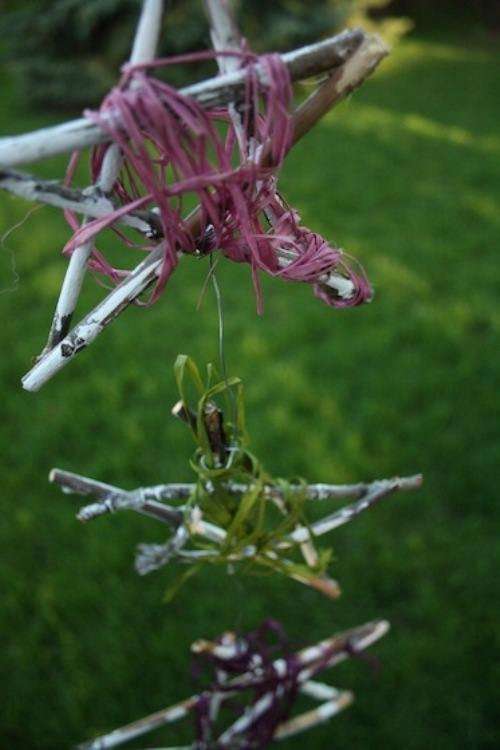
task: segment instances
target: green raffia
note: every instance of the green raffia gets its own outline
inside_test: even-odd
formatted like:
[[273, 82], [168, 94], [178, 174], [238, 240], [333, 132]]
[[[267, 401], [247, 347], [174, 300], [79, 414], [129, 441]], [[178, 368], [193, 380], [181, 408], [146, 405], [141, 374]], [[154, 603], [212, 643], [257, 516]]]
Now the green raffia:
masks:
[[[212, 556], [199, 560], [174, 582], [167, 592], [166, 599], [170, 600], [186, 580], [206, 564], [232, 564], [252, 572], [278, 572], [289, 576], [298, 575], [306, 579], [316, 578], [324, 572], [331, 558], [331, 550], [321, 550], [318, 555], [318, 564], [313, 567], [289, 558], [297, 555], [296, 546], [286, 550], [278, 550], [279, 542], [289, 535], [298, 524], [309, 527], [305, 512], [307, 496], [306, 483], [298, 478], [292, 482], [268, 475], [257, 457], [247, 449], [248, 437], [245, 427], [243, 388], [241, 380], [235, 376], [221, 379], [214, 365], [208, 364], [205, 380], [194, 361], [186, 355], [178, 355], [174, 368], [175, 377], [185, 415], [193, 415], [187, 420], [197, 448], [189, 463], [197, 476], [195, 490], [186, 505], [187, 514], [196, 506], [200, 509], [204, 520], [215, 524], [226, 532], [226, 540], [221, 545], [198, 539], [193, 540], [197, 548], [212, 551]], [[213, 447], [205, 418], [208, 410], [220, 409], [220, 413], [233, 415], [232, 421], [223, 421], [225, 455], [223, 462]], [[276, 486], [282, 493], [281, 509], [264, 493], [267, 485]], [[230, 558], [243, 554], [250, 545], [257, 549], [256, 555], [236, 562]], [[231, 493], [227, 487], [233, 484], [244, 484], [249, 488], [242, 494]], [[303, 491], [297, 491], [297, 485], [303, 484]]]

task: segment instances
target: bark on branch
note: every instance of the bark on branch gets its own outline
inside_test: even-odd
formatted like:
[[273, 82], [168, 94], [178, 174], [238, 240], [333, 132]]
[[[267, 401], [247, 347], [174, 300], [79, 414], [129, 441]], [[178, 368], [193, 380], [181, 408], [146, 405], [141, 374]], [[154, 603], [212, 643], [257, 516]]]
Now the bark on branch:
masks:
[[[36, 161], [58, 154], [86, 148], [109, 140], [109, 136], [97, 126], [84, 117], [64, 124], [46, 128], [19, 136], [13, 136], [0, 139], [0, 166], [5, 167]], [[282, 59], [287, 66], [293, 81], [302, 80], [331, 70], [342, 65], [367, 35], [360, 29], [345, 31], [335, 36], [317, 43], [309, 45], [282, 55]], [[244, 70], [236, 70], [180, 89], [182, 94], [193, 98], [204, 107], [210, 108], [225, 105], [230, 102], [237, 102], [241, 97], [244, 89], [245, 75]], [[263, 84], [267, 82], [265, 68], [257, 64], [257, 74]], [[116, 113], [110, 113], [109, 117], [117, 117]]]
[[[72, 318], [80, 293], [87, 268], [87, 264], [94, 248], [94, 241], [88, 241], [77, 247], [72, 254], [68, 265], [54, 314], [46, 346], [42, 354], [51, 349], [69, 332]], [[130, 62], [136, 64], [147, 62], [155, 57], [160, 32], [163, 9], [163, 0], [144, 0], [141, 14], [134, 39]], [[122, 168], [122, 154], [118, 144], [112, 144], [105, 153], [98, 178], [93, 189], [100, 195], [106, 195], [111, 192]], [[84, 223], [88, 220], [85, 216]]]

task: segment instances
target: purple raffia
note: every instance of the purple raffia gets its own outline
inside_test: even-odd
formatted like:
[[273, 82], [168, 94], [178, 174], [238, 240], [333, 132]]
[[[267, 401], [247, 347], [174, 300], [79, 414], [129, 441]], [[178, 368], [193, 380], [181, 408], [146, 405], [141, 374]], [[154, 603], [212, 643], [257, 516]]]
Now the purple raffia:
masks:
[[[197, 750], [207, 750], [237, 747], [241, 750], [250, 750], [267, 747], [271, 742], [279, 725], [289, 717], [298, 693], [301, 673], [305, 668], [296, 655], [292, 653], [286, 633], [280, 623], [269, 618], [257, 629], [239, 637], [231, 639], [229, 648], [234, 652], [230, 655], [218, 656], [216, 649], [200, 654], [194, 665], [194, 675], [199, 675], [203, 664], [211, 666], [214, 676], [210, 689], [200, 694], [194, 709], [197, 738]], [[266, 695], [270, 699], [264, 711], [258, 711], [245, 729], [238, 732], [237, 741], [233, 738], [230, 745], [214, 738], [217, 734], [211, 706], [212, 695], [227, 693], [235, 693], [237, 697], [225, 701], [226, 706], [233, 709], [236, 716], [241, 716], [244, 708], [246, 715]], [[326, 667], [331, 658], [338, 650], [338, 646], [322, 649], [317, 659], [307, 666], [308, 679]], [[215, 645], [227, 646], [227, 638], [223, 635], [215, 641]], [[246, 678], [239, 686], [237, 678], [244, 674]]]
[[[150, 301], [157, 299], [177, 264], [179, 253], [209, 253], [217, 249], [233, 261], [250, 263], [259, 313], [262, 309], [262, 297], [258, 277], [259, 270], [281, 278], [313, 284], [316, 295], [330, 306], [341, 307], [357, 305], [371, 298], [371, 289], [363, 273], [354, 273], [341, 249], [331, 246], [324, 238], [301, 225], [299, 213], [286, 207], [277, 190], [277, 174], [292, 143], [293, 125], [290, 109], [292, 90], [289, 72], [278, 54], [257, 57], [249, 52], [203, 52], [179, 56], [134, 66], [125, 65], [120, 83], [107, 96], [98, 112], [86, 111], [85, 115], [106, 132], [121, 148], [124, 160], [122, 169], [111, 196], [119, 207], [103, 218], [95, 219], [78, 228], [75, 216], [67, 212], [67, 218], [75, 232], [63, 251], [68, 254], [106, 228], [112, 227], [120, 216], [135, 210], [155, 207], [161, 226], [164, 261]], [[205, 109], [166, 83], [146, 74], [149, 70], [174, 64], [212, 58], [218, 55], [237, 55], [246, 72], [243, 102], [239, 110], [242, 114], [242, 135], [239, 140], [227, 109]], [[342, 299], [318, 283], [319, 277], [333, 269], [353, 281], [355, 292], [350, 299]], [[91, 268], [117, 283], [128, 271], [113, 268], [102, 254], [94, 250], [90, 262]], [[188, 194], [196, 196], [200, 207], [195, 221], [183, 217], [184, 200]], [[92, 179], [96, 181], [108, 144], [93, 149], [91, 160]], [[290, 250], [294, 259], [287, 265], [279, 264], [278, 249]], [[260, 82], [255, 67], [257, 60], [265, 71], [266, 86]], [[77, 157], [69, 163], [67, 181], [71, 180]], [[133, 245], [122, 233], [116, 232], [123, 242]]]

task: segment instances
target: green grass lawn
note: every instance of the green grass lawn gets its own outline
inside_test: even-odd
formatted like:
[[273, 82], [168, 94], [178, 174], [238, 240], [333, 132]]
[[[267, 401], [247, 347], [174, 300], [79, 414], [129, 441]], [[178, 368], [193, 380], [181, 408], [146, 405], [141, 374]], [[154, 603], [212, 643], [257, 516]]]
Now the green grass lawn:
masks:
[[[136, 542], [162, 540], [161, 527], [127, 513], [82, 527], [73, 518], [79, 502], [47, 484], [48, 469], [56, 465], [127, 487], [191, 478], [187, 460], [192, 449], [188, 432], [168, 415], [176, 394], [171, 366], [178, 351], [189, 353], [202, 363], [216, 356], [216, 312], [210, 294], [199, 313], [195, 305], [206, 271], [206, 261], [183, 261], [159, 303], [151, 309], [131, 309], [70, 366], [36, 395], [23, 392], [18, 381], [42, 346], [65, 265], [59, 252], [69, 233], [61, 216], [49, 207], [39, 210], [7, 238], [0, 253], [2, 460], [1, 526], [2, 748], [56, 750], [139, 717], [189, 694], [188, 646], [195, 637], [215, 635], [226, 628], [251, 628], [268, 615], [281, 619], [295, 640], [311, 642], [342, 628], [382, 616], [391, 620], [392, 631], [376, 650], [384, 666], [377, 675], [361, 660], [338, 667], [330, 680], [357, 693], [356, 705], [330, 724], [282, 746], [292, 748], [419, 750], [431, 743], [434, 750], [497, 748], [500, 738], [495, 722], [499, 696], [498, 557], [498, 381], [500, 358], [498, 339], [500, 136], [499, 59], [488, 46], [464, 46], [460, 40], [424, 41], [409, 37], [365, 88], [324, 120], [289, 157], [281, 185], [306, 222], [361, 259], [377, 291], [372, 305], [344, 312], [327, 309], [304, 287], [265, 280], [265, 317], [257, 318], [248, 268], [225, 263], [220, 275], [226, 310], [227, 355], [231, 372], [244, 378], [252, 446], [273, 473], [326, 481], [354, 481], [423, 470], [426, 484], [420, 493], [396, 496], [333, 535], [333, 573], [342, 583], [343, 595], [335, 604], [284, 578], [230, 577], [213, 568], [189, 583], [169, 606], [162, 601], [173, 570], [138, 579], [131, 567]], [[26, 114], [2, 78], [1, 132], [22, 131], [49, 121]], [[3, 231], [21, 219], [29, 206], [2, 194], [0, 224]], [[148, 743], [171, 746], [189, 737], [189, 731], [169, 728]], [[103, 291], [89, 281], [80, 304], [84, 312]], [[37, 168], [44, 176], [61, 174], [61, 159]]]

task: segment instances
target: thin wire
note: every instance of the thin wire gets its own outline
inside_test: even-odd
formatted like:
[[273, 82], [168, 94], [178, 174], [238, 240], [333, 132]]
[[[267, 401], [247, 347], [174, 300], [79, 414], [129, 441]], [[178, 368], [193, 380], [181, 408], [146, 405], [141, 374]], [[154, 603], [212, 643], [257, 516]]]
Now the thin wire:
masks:
[[16, 259], [14, 250], [6, 245], [7, 238], [16, 230], [22, 227], [34, 212], [41, 209], [43, 205], [38, 205], [31, 208], [21, 220], [7, 230], [0, 238], [0, 250], [6, 250], [10, 255], [10, 264], [13, 277], [12, 286], [0, 290], [0, 295], [7, 293], [16, 292], [19, 287], [20, 277], [17, 267]]
[[208, 286], [214, 273], [218, 263], [220, 259], [219, 255], [213, 263], [212, 255], [210, 255], [209, 258], [210, 267], [203, 284], [198, 300], [196, 307], [197, 312], [200, 310], [204, 300]]
[[209, 265], [210, 269], [209, 273], [214, 291], [216, 300], [218, 319], [218, 347], [219, 365], [222, 376], [225, 383], [231, 404], [234, 443], [236, 444], [238, 438], [237, 407], [236, 398], [232, 388], [230, 388], [228, 382], [226, 357], [225, 352], [225, 336], [224, 313], [222, 295], [215, 271], [215, 265], [212, 253], [209, 257]]

